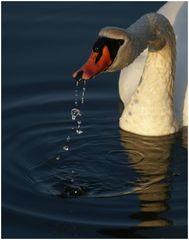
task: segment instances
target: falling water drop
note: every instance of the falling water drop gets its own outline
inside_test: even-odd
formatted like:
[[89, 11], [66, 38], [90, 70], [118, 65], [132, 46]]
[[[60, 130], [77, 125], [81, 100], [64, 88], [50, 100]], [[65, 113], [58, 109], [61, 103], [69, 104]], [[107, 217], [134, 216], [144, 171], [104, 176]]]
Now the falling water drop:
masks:
[[75, 90], [75, 97], [74, 104], [75, 102], [75, 107], [78, 107], [78, 89], [79, 83], [80, 82], [76, 81]]
[[[85, 95], [86, 87], [83, 87], [82, 91], [81, 100], [81, 104], [84, 104], [85, 99]], [[84, 86], [86, 86], [86, 80], [83, 82]]]
[[69, 151], [69, 147], [66, 145], [64, 145], [63, 148], [63, 150], [68, 151]]
[[67, 136], [66, 140], [68, 141], [66, 142], [70, 142], [71, 138], [70, 136]]
[[75, 108], [74, 108], [71, 110], [71, 114], [72, 120], [77, 120], [75, 119], [79, 116], [83, 116], [82, 115], [79, 109]]
[[81, 127], [81, 123], [82, 123], [80, 119], [78, 122], [77, 120], [77, 122], [78, 126], [77, 124], [76, 134], [80, 135], [81, 134], [84, 132], [79, 128]]
[[[81, 110], [80, 111], [81, 104], [84, 104], [85, 99], [86, 85], [86, 81], [83, 81], [83, 85], [82, 88], [79, 89], [79, 85], [81, 81], [77, 81], [75, 82], [74, 99], [74, 108], [72, 108], [70, 113], [71, 115], [72, 120], [75, 121], [75, 126], [72, 126], [71, 129], [77, 135], [79, 135], [83, 133], [83, 129], [82, 131], [81, 128], [82, 121], [80, 120], [82, 115]], [[70, 144], [71, 138], [69, 134], [66, 138], [65, 145], [61, 148], [65, 151], [70, 151]], [[62, 156], [58, 155], [56, 156], [56, 160], [60, 160]], [[80, 100], [79, 98], [80, 96]]]
[[82, 134], [84, 132], [80, 129], [77, 129], [76, 132], [78, 135]]

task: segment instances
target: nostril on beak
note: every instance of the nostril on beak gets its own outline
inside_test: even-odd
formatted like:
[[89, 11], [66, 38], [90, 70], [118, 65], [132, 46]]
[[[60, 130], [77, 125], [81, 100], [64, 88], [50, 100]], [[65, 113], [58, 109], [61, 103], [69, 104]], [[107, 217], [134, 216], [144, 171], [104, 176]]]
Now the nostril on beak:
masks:
[[75, 77], [74, 75], [75, 80], [78, 81], [82, 80], [83, 70], [79, 71], [76, 75]]

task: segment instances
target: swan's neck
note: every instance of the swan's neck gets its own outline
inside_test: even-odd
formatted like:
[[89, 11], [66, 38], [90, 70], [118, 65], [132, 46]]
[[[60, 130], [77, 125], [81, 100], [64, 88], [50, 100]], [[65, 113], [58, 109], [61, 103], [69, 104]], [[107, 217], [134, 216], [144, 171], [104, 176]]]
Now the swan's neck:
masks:
[[126, 31], [131, 37], [133, 41], [133, 59], [131, 59], [131, 61], [135, 59], [139, 55], [148, 47], [149, 51], [158, 51], [162, 49], [166, 42], [167, 42], [171, 43], [172, 49], [173, 51], [175, 47], [176, 46], [173, 46], [175, 39], [174, 33], [172, 27], [169, 22], [163, 15], [155, 13], [150, 13], [152, 14], [147, 14], [142, 17], [135, 23], [130, 26]]
[[148, 18], [147, 16], [149, 15], [144, 15], [146, 16], [141, 17], [138, 21], [130, 26], [126, 31], [132, 38], [134, 44], [133, 48], [134, 52], [133, 56], [133, 60], [145, 49], [147, 48], [149, 42], [153, 37], [152, 28], [150, 27], [150, 23]]
[[138, 87], [136, 91], [126, 106], [124, 111], [120, 119], [120, 126], [122, 129], [142, 135], [158, 136], [171, 134], [177, 131], [177, 125], [175, 119], [173, 107], [174, 76], [175, 74], [175, 41], [174, 34], [170, 25], [167, 20], [164, 24], [164, 17], [162, 20], [160, 16], [159, 22], [156, 17], [154, 20], [150, 15], [151, 21], [143, 21], [144, 26], [141, 28], [141, 23], [136, 26], [131, 26], [130, 30], [136, 37], [136, 43], [138, 47], [136, 54], [143, 50], [147, 44], [149, 50], [142, 77]]

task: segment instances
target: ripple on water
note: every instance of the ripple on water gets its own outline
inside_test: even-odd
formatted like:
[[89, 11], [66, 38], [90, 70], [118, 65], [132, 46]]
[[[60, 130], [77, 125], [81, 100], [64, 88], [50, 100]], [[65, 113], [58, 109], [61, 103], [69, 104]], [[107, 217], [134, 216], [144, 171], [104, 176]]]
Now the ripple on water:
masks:
[[[161, 179], [161, 170], [159, 173], [154, 170], [161, 169], [163, 173], [167, 167], [171, 143], [170, 140], [154, 143], [150, 140], [141, 139], [130, 135], [123, 138], [122, 145], [120, 145], [120, 133], [114, 130], [109, 122], [106, 128], [111, 129], [110, 134], [103, 130], [104, 126], [99, 127], [99, 132], [90, 131], [91, 125], [85, 125], [87, 133], [80, 136], [66, 137], [65, 132], [61, 132], [62, 124], [58, 125], [52, 122], [52, 123], [38, 125], [28, 128], [16, 135], [17, 142], [14, 138], [10, 139], [8, 144], [11, 149], [9, 152], [18, 152], [22, 162], [18, 162], [18, 155], [15, 155], [14, 168], [14, 174], [20, 175], [19, 177], [23, 176], [22, 184], [29, 179], [30, 183], [27, 187], [32, 187], [33, 191], [37, 191], [46, 194], [60, 196], [65, 198], [76, 197], [108, 197], [121, 196], [132, 193], [150, 186], [145, 184], [150, 179], [150, 184], [167, 180], [165, 175]], [[64, 138], [69, 144], [69, 152], [61, 148]], [[20, 165], [22, 168], [22, 172], [25, 172], [25, 176], [20, 174]], [[40, 148], [39, 159], [36, 153]], [[161, 161], [159, 159], [161, 152], [163, 157]], [[151, 177], [147, 172], [151, 172]], [[145, 177], [140, 179], [141, 175]], [[67, 130], [69, 134], [69, 127]]]
[[[6, 139], [8, 148], [8, 152], [17, 152], [13, 158], [14, 170], [11, 167], [9, 171], [14, 171], [14, 175], [18, 175], [22, 181], [20, 171], [25, 172], [27, 176], [24, 180], [29, 179], [33, 189], [36, 191], [52, 195], [67, 197], [110, 197], [124, 195], [150, 186], [142, 184], [149, 181], [148, 172], [152, 172], [150, 183], [165, 180], [166, 176], [160, 177], [161, 173], [156, 173], [154, 169], [164, 169], [166, 171], [163, 166], [167, 166], [168, 162], [164, 163], [163, 161], [158, 163], [159, 159], [170, 158], [171, 143], [169, 139], [153, 143], [153, 141], [130, 135], [120, 133], [116, 127], [118, 123], [112, 124], [113, 119], [109, 119], [110, 112], [104, 113], [103, 119], [96, 119], [96, 114], [90, 115], [90, 111], [86, 111], [86, 115], [82, 115], [81, 104], [72, 108], [71, 115], [74, 119], [67, 120], [58, 118], [57, 122], [47, 119], [43, 122], [29, 126], [15, 133], [15, 136]], [[77, 131], [81, 131], [86, 134], [77, 134]], [[82, 121], [86, 118], [89, 121]], [[145, 176], [140, 180], [141, 175]], [[157, 179], [152, 175], [157, 175]], [[162, 141], [163, 145], [158, 142]], [[91, 122], [95, 123], [92, 126]], [[22, 160], [20, 163], [18, 159]], [[81, 127], [82, 122], [84, 123]]]
[[[15, 179], [19, 177], [20, 185], [26, 190], [65, 198], [92, 198], [103, 197], [111, 199], [113, 197], [123, 196], [128, 194], [135, 193], [143, 197], [149, 196], [148, 191], [153, 191], [156, 196], [168, 195], [161, 189], [169, 189], [167, 186], [169, 181], [166, 174], [168, 167], [168, 160], [170, 156], [171, 143], [170, 139], [154, 142], [149, 139], [145, 139], [120, 132], [117, 127], [118, 122], [112, 123], [111, 112], [101, 112], [102, 116], [101, 118], [96, 118], [96, 112], [90, 112], [90, 108], [83, 113], [83, 106], [86, 89], [87, 88], [75, 91], [75, 99], [74, 106], [71, 110], [71, 118], [69, 119], [60, 117], [60, 112], [57, 116], [55, 122], [53, 118], [48, 118], [43, 121], [35, 123], [16, 132], [14, 136], [6, 138], [9, 153], [13, 152], [17, 153], [12, 158], [12, 164], [14, 168], [6, 167], [7, 171], [12, 171]], [[147, 197], [147, 200], [154, 201], [154, 200]], [[79, 100], [79, 95], [81, 98], [81, 103]], [[166, 206], [161, 206], [163, 210]], [[101, 111], [97, 111], [98, 115]], [[158, 173], [157, 169], [161, 170]]]
[[[76, 197], [80, 196], [91, 197], [104, 197], [118, 194], [117, 192], [125, 191], [129, 191], [132, 187], [133, 183], [136, 179], [136, 175], [127, 163], [127, 155], [121, 150], [109, 152], [109, 144], [107, 144], [108, 136], [95, 140], [88, 136], [88, 140], [86, 141], [85, 137], [73, 143], [71, 150], [67, 152], [65, 151], [60, 152], [55, 156], [48, 160], [42, 161], [30, 168], [30, 176], [33, 181], [33, 185], [36, 190], [44, 193], [56, 195], [64, 197]], [[111, 148], [118, 147], [116, 143], [118, 141], [117, 136], [111, 136], [115, 141]], [[120, 164], [118, 160], [120, 158], [122, 160]], [[125, 172], [127, 172], [127, 177], [125, 176]], [[96, 150], [98, 145], [98, 152]]]

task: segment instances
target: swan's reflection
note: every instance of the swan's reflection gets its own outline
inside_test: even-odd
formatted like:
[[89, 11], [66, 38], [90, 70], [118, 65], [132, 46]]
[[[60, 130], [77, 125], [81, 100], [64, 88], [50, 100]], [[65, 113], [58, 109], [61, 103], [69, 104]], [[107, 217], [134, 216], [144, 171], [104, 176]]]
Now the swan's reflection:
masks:
[[140, 210], [138, 213], [132, 214], [131, 218], [135, 218], [140, 221], [139, 226], [146, 227], [160, 227], [169, 225], [172, 223], [168, 220], [160, 217], [158, 214], [165, 212], [169, 208], [168, 203], [170, 185], [169, 187], [170, 173], [171, 150], [174, 140], [175, 136], [174, 135], [163, 137], [146, 137], [133, 134], [127, 132], [121, 131], [121, 143], [125, 150], [128, 156], [128, 160], [130, 165], [139, 175], [138, 179], [134, 185], [134, 191], [138, 196], [140, 203]]
[[184, 127], [183, 127], [181, 131], [182, 139], [182, 146], [187, 149], [188, 147], [188, 127], [186, 126]]

